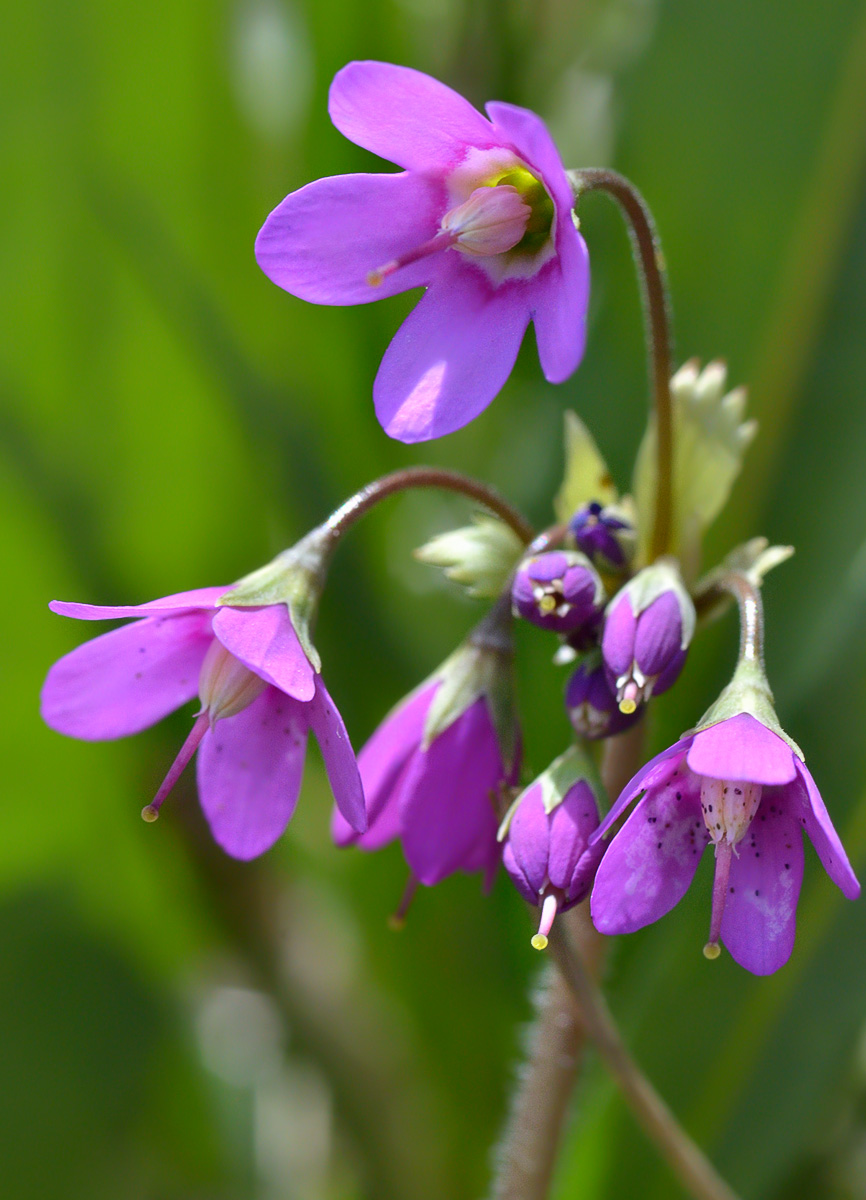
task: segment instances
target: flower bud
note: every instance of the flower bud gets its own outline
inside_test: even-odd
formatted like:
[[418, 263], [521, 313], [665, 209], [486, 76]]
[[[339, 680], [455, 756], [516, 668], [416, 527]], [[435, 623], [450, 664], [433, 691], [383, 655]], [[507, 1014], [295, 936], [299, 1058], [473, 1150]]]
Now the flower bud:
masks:
[[629, 715], [653, 694], [661, 693], [674, 683], [682, 668], [696, 621], [694, 606], [673, 563], [665, 560], [660, 560], [639, 573], [623, 587], [608, 606], [602, 640], [602, 653], [607, 676], [621, 711]]
[[583, 659], [571, 677], [566, 687], [565, 704], [571, 723], [578, 735], [591, 740], [617, 735], [632, 725], [639, 719], [640, 709], [628, 715], [619, 709], [615, 695], [610, 686], [600, 654], [596, 651], [589, 654]]
[[599, 824], [598, 793], [601, 787], [587, 758], [575, 745], [562, 755], [518, 797], [499, 829], [499, 838], [504, 841], [503, 862], [520, 894], [528, 901], [542, 907], [539, 930], [532, 939], [533, 948], [544, 949], [555, 915], [584, 899], [588, 893], [604, 849], [604, 843], [598, 842], [590, 849], [588, 840]]
[[576, 512], [569, 523], [569, 529], [578, 548], [601, 570], [619, 572], [628, 566], [634, 551], [636, 540], [636, 532], [634, 526], [619, 509], [613, 506], [602, 506], [597, 500], [585, 505]]
[[575, 552], [553, 551], [530, 557], [522, 562], [516, 573], [512, 589], [514, 612], [542, 628], [565, 634], [596, 624], [601, 615], [604, 596], [603, 586], [596, 571], [584, 555]]

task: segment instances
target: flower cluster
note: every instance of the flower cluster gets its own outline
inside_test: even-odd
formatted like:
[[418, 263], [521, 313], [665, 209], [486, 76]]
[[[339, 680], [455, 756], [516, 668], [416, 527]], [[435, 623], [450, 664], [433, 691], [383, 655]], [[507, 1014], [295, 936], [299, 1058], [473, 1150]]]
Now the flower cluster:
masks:
[[[68, 654], [50, 669], [42, 694], [42, 713], [49, 726], [74, 738], [109, 739], [136, 733], [199, 696], [192, 729], [143, 816], [152, 821], [196, 751], [199, 800], [217, 843], [240, 860], [262, 854], [282, 835], [298, 799], [308, 732], [318, 740], [336, 804], [331, 825], [336, 844], [374, 850], [399, 839], [414, 885], [436, 885], [455, 871], [482, 872], [489, 885], [501, 861], [522, 897], [541, 910], [533, 946], [544, 949], [557, 914], [588, 898], [595, 927], [605, 934], [631, 933], [669, 913], [690, 886], [703, 851], [712, 845], [715, 869], [706, 957], [717, 957], [722, 942], [737, 962], [756, 975], [778, 970], [792, 952], [806, 832], [829, 876], [850, 899], [860, 887], [800, 751], [780, 727], [762, 664], [761, 578], [791, 551], [755, 539], [703, 577], [699, 570], [700, 535], [724, 504], [754, 431], [741, 389], [725, 395], [725, 367], [690, 362], [661, 390], [635, 465], [632, 496], [620, 496], [590, 434], [572, 413], [566, 420], [566, 476], [555, 501], [557, 522], [537, 537], [509, 505], [484, 485], [443, 469], [410, 468], [372, 483], [294, 547], [232, 587], [198, 589], [135, 606], [106, 607], [54, 602], [53, 611], [83, 620], [132, 619]], [[384, 355], [373, 389], [377, 415], [388, 433], [409, 443], [449, 434], [480, 413], [505, 383], [530, 320], [534, 321], [542, 372], [551, 383], [567, 379], [582, 357], [588, 290], [587, 254], [573, 211], [588, 172], [567, 175], [542, 121], [528, 110], [491, 102], [483, 115], [447, 87], [411, 69], [361, 61], [339, 71], [330, 90], [330, 117], [347, 138], [400, 166], [399, 172], [320, 179], [287, 196], [267, 218], [255, 250], [264, 273], [285, 290], [317, 304], [356, 304], [420, 286], [427, 289]], [[433, 483], [482, 501], [495, 515], [432, 540], [417, 555], [493, 606], [457, 650], [386, 717], [355, 759], [345, 725], [324, 685], [311, 632], [332, 552], [347, 529], [380, 499], [402, 488]], [[738, 600], [743, 637], [733, 680], [695, 728], [639, 770], [609, 810], [592, 758], [593, 744], [634, 729], [649, 702], [676, 684], [699, 622], [719, 616], [732, 595]], [[554, 661], [574, 664], [565, 691], [567, 749], [527, 787], [520, 789], [522, 743], [514, 685], [512, 627], [516, 617], [559, 639]], [[654, 245], [649, 221], [639, 242]], [[643, 203], [632, 193], [631, 220]], [[659, 254], [644, 269], [659, 272]]]

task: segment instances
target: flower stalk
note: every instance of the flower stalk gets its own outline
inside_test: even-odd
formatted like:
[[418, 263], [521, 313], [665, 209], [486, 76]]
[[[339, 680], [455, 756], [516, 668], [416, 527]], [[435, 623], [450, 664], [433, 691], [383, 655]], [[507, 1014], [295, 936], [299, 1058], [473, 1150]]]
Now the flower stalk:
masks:
[[631, 182], [617, 172], [603, 168], [586, 168], [567, 172], [575, 197], [575, 208], [584, 192], [604, 191], [616, 201], [629, 227], [637, 263], [646, 324], [657, 438], [657, 487], [651, 550], [653, 560], [669, 552], [672, 534], [673, 448], [673, 419], [670, 383], [672, 371], [671, 318], [664, 257], [651, 213], [644, 199]]

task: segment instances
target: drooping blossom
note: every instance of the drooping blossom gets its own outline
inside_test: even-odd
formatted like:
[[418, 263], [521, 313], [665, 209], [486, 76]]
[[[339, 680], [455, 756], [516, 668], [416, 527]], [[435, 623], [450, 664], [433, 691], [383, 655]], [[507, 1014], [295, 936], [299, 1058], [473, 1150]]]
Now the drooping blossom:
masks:
[[461, 428], [479, 414], [501, 389], [511, 371], [528, 322], [534, 320], [541, 367], [549, 382], [562, 382], [575, 370], [583, 354], [589, 281], [587, 249], [572, 220], [573, 195], [557, 150], [542, 120], [530, 111], [503, 103], [489, 102], [486, 117], [450, 88], [417, 70], [380, 62], [351, 62], [337, 74], [330, 88], [329, 110], [332, 121], [348, 139], [403, 168], [399, 173], [346, 175], [320, 179], [287, 196], [268, 217], [255, 243], [258, 263], [268, 277], [285, 290], [315, 304], [359, 304], [422, 286], [428, 291], [397, 332], [382, 361], [373, 389], [377, 416], [388, 434], [407, 443], [428, 440]]
[[596, 869], [605, 849], [605, 843], [599, 840], [590, 846], [590, 836], [599, 824], [598, 802], [584, 756], [574, 747], [561, 756], [518, 797], [499, 830], [503, 843], [503, 864], [521, 895], [530, 903], [541, 907], [539, 929], [532, 939], [533, 947], [540, 950], [546, 948], [551, 927], [557, 914], [580, 902], [589, 894]]
[[42, 692], [42, 715], [47, 724], [60, 733], [87, 740], [113, 739], [139, 732], [198, 696], [202, 704], [191, 731], [153, 800], [141, 814], [151, 821], [197, 749], [197, 792], [216, 842], [235, 858], [250, 859], [266, 851], [283, 832], [294, 811], [300, 787], [308, 732], [316, 734], [336, 801], [353, 829], [366, 829], [366, 815], [360, 778], [345, 726], [319, 674], [306, 655], [285, 603], [243, 608], [220, 603], [228, 589], [215, 586], [172, 595], [138, 606], [99, 606], [54, 601], [50, 606], [55, 613], [84, 620], [135, 618], [132, 622], [83, 644], [51, 667]]
[[631, 727], [642, 715], [641, 709], [637, 708], [631, 713], [622, 712], [611, 687], [599, 652], [595, 650], [587, 654], [578, 665], [566, 685], [565, 704], [572, 726], [579, 735], [591, 740], [613, 736]]
[[660, 694], [675, 682], [683, 666], [695, 625], [695, 608], [682, 583], [675, 565], [666, 560], [659, 560], [636, 575], [620, 590], [607, 607], [601, 643], [602, 655], [610, 683], [622, 712], [630, 715], [653, 694]]
[[520, 738], [512, 699], [511, 646], [494, 608], [494, 623], [483, 622], [471, 637], [426, 682], [404, 699], [384, 720], [357, 756], [367, 804], [368, 829], [360, 835], [349, 825], [342, 810], [334, 809], [331, 830], [337, 845], [355, 844], [366, 850], [376, 850], [398, 837], [414, 879], [431, 887], [455, 871], [482, 871], [490, 883], [500, 860], [497, 810], [503, 789], [515, 783], [519, 772]]
[[595, 500], [580, 508], [569, 521], [569, 530], [578, 548], [596, 565], [603, 570], [621, 572], [628, 564], [635, 548], [636, 534], [634, 526], [615, 505], [604, 506]]
[[563, 634], [572, 634], [587, 627], [596, 628], [601, 618], [604, 600], [604, 588], [598, 575], [585, 555], [572, 551], [551, 551], [528, 557], [520, 563], [512, 584], [512, 599], [515, 612], [540, 627]]
[[605, 934], [632, 932], [662, 917], [683, 897], [691, 882], [705, 846], [714, 845], [715, 866], [710, 935], [705, 954], [715, 958], [720, 938], [738, 964], [758, 975], [773, 973], [789, 959], [794, 941], [796, 908], [804, 867], [802, 833], [806, 831], [827, 873], [849, 900], [858, 897], [860, 888], [810, 772], [791, 742], [745, 710], [697, 731], [652, 759], [630, 782], [592, 839], [602, 839], [636, 799], [634, 810], [612, 840], [597, 872], [591, 903], [593, 922]]

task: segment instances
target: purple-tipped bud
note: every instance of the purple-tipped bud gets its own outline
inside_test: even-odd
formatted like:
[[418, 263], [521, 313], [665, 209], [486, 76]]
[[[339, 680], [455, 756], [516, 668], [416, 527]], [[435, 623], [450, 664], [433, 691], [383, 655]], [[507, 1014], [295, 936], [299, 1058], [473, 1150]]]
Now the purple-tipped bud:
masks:
[[636, 542], [636, 532], [632, 523], [616, 508], [603, 506], [594, 500], [577, 511], [569, 523], [569, 529], [579, 550], [601, 569], [616, 572], [622, 571], [630, 562]]
[[599, 739], [619, 734], [635, 723], [641, 717], [639, 708], [630, 714], [623, 713], [618, 706], [616, 697], [611, 688], [600, 654], [596, 651], [584, 658], [571, 677], [566, 687], [565, 704], [572, 726], [579, 735], [588, 739]]
[[503, 841], [503, 862], [520, 894], [530, 903], [541, 906], [540, 927], [531, 942], [535, 949], [545, 949], [555, 914], [572, 906], [588, 896], [605, 843], [598, 842], [590, 849], [588, 840], [600, 821], [594, 785], [587, 777], [588, 764], [576, 747], [566, 752], [523, 792], [513, 806], [500, 831]]
[[516, 573], [512, 590], [514, 612], [542, 628], [563, 634], [568, 634], [597, 623], [601, 615], [604, 598], [603, 586], [596, 571], [584, 555], [575, 552], [553, 551], [528, 558], [521, 563]]
[[653, 694], [660, 694], [673, 684], [681, 671], [694, 629], [695, 617], [694, 607], [675, 568], [667, 562], [660, 561], [645, 569], [624, 586], [608, 607], [601, 645], [605, 669], [621, 712], [630, 715]]

